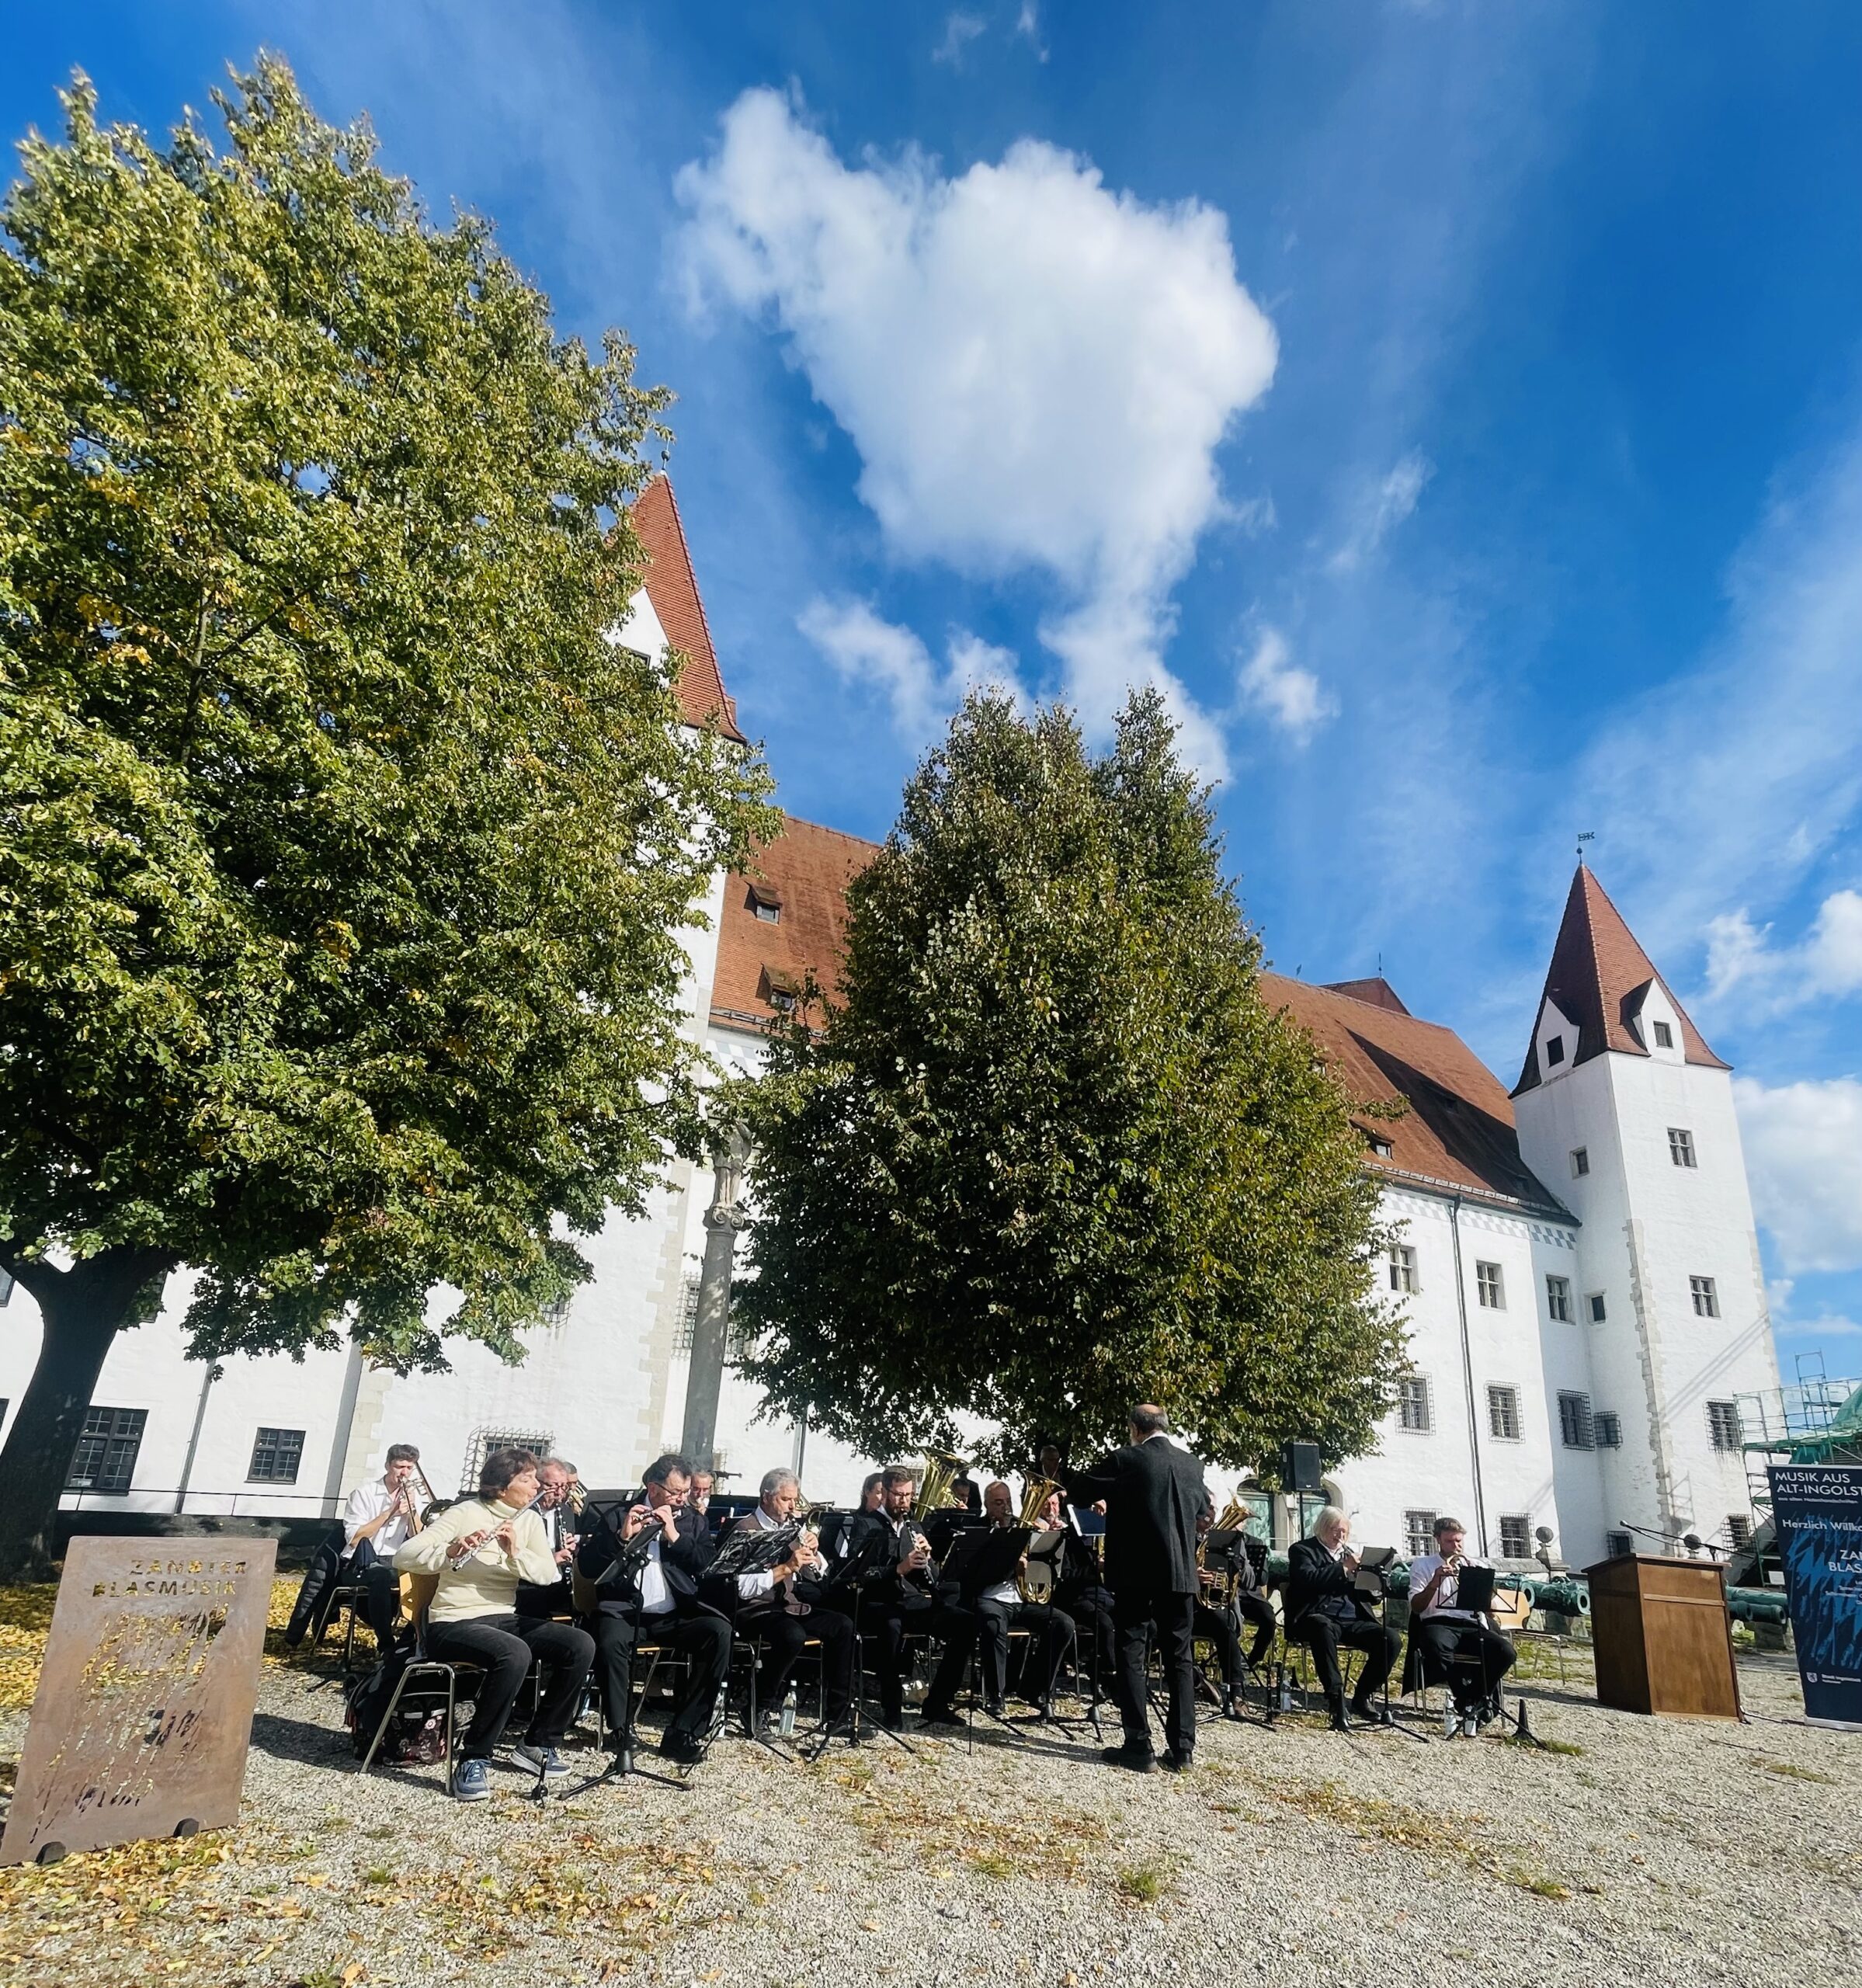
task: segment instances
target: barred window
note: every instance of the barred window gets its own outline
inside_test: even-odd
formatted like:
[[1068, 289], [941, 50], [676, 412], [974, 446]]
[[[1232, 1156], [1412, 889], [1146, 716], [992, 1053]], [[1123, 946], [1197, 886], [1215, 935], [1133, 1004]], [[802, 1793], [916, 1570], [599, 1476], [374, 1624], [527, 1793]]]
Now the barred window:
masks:
[[1500, 1556], [1504, 1559], [1522, 1559], [1530, 1557], [1531, 1548], [1532, 1523], [1530, 1514], [1500, 1516], [1499, 1521]]
[[1732, 1514], [1728, 1515], [1727, 1525], [1730, 1544], [1735, 1550], [1742, 1550], [1750, 1545], [1753, 1533], [1753, 1524], [1749, 1515], [1743, 1514]]
[[88, 1409], [68, 1475], [66, 1489], [119, 1495], [130, 1489], [147, 1419], [147, 1410], [92, 1406]]
[[1634, 1551], [1634, 1544], [1631, 1534], [1621, 1531], [1610, 1531], [1606, 1534], [1607, 1555], [1610, 1557], [1630, 1557]]
[[1546, 1281], [1548, 1315], [1555, 1321], [1568, 1322], [1572, 1319], [1570, 1279], [1562, 1276], [1548, 1274]]
[[690, 1267], [685, 1270], [682, 1279], [679, 1313], [675, 1330], [672, 1350], [675, 1355], [690, 1356], [694, 1347], [701, 1277], [700, 1270]]
[[1487, 1391], [1491, 1434], [1497, 1439], [1515, 1441], [1520, 1439], [1521, 1428], [1518, 1388], [1509, 1385], [1490, 1385]]
[[1696, 1156], [1691, 1131], [1683, 1128], [1669, 1128], [1667, 1132], [1672, 1163], [1677, 1166], [1694, 1170], [1696, 1166]]
[[1398, 1381], [1399, 1426], [1406, 1431], [1427, 1432], [1433, 1426], [1430, 1390], [1428, 1378], [1420, 1375], [1409, 1375]]
[[1417, 1254], [1414, 1246], [1398, 1245], [1392, 1246], [1389, 1256], [1389, 1285], [1391, 1291], [1413, 1295], [1419, 1288], [1417, 1270]]
[[1505, 1309], [1502, 1267], [1496, 1263], [1477, 1261], [1476, 1270], [1478, 1298], [1480, 1306], [1489, 1309]]
[[1742, 1447], [1742, 1430], [1739, 1411], [1736, 1402], [1718, 1400], [1706, 1404], [1711, 1440], [1714, 1451], [1737, 1451]]
[[1621, 1444], [1621, 1429], [1620, 1415], [1615, 1411], [1597, 1411], [1593, 1416], [1593, 1438], [1596, 1448], [1620, 1448]]
[[1405, 1512], [1405, 1540], [1408, 1557], [1412, 1560], [1434, 1551], [1433, 1529], [1437, 1515], [1433, 1510], [1409, 1510]]
[[470, 1437], [459, 1485], [460, 1496], [468, 1498], [477, 1496], [481, 1469], [488, 1455], [499, 1448], [515, 1448], [531, 1451], [540, 1460], [550, 1454], [554, 1444], [553, 1434], [550, 1430], [492, 1426], [474, 1430]]
[[306, 1432], [303, 1430], [261, 1427], [257, 1430], [248, 1471], [249, 1482], [290, 1484], [297, 1480]]
[[1560, 1392], [1558, 1399], [1562, 1441], [1565, 1448], [1588, 1450], [1594, 1447], [1593, 1415], [1589, 1395], [1582, 1392]]
[[1720, 1315], [1715, 1281], [1712, 1277], [1694, 1275], [1690, 1277], [1690, 1294], [1694, 1312], [1697, 1315], [1715, 1319]]

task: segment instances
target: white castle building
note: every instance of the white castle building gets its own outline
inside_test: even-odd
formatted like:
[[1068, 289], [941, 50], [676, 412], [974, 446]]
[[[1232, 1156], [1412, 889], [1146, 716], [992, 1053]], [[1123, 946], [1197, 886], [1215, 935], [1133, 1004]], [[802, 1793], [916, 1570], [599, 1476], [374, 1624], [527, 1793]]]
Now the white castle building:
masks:
[[[1450, 1030], [1414, 1018], [1382, 979], [1321, 987], [1268, 975], [1265, 992], [1309, 1031], [1357, 1100], [1405, 1101], [1405, 1115], [1359, 1124], [1398, 1240], [1386, 1273], [1405, 1311], [1413, 1371], [1373, 1454], [1341, 1465], [1327, 1483], [1365, 1542], [1420, 1551], [1436, 1514], [1461, 1517], [1493, 1558], [1527, 1561], [1543, 1527], [1575, 1566], [1629, 1547], [1634, 1527], [1740, 1544], [1751, 1521], [1737, 1400], [1779, 1384], [1728, 1068], [1709, 1050], [1592, 874], [1581, 867], [1573, 883], [1520, 1078], [1512, 1095]], [[538, 1322], [520, 1367], [466, 1345], [448, 1374], [401, 1378], [366, 1367], [354, 1350], [229, 1358], [215, 1370], [185, 1357], [186, 1277], [174, 1279], [162, 1318], [120, 1336], [106, 1361], [63, 1503], [87, 1513], [332, 1518], [351, 1487], [380, 1472], [390, 1442], [413, 1441], [439, 1493], [471, 1484], [486, 1449], [514, 1440], [569, 1458], [590, 1486], [625, 1486], [684, 1431], [711, 1173], [679, 1162], [639, 1219], [617, 1218], [582, 1245], [595, 1273], [558, 1316]], [[793, 819], [749, 877], [715, 876], [689, 941], [685, 1026], [727, 1068], [755, 1069], [769, 1025], [811, 971], [831, 982], [839, 961], [846, 884], [877, 852], [870, 843]], [[638, 500], [635, 522], [652, 563], [620, 639], [656, 656], [672, 645], [690, 659], [679, 690], [686, 721], [736, 733], [669, 483], [661, 478]], [[877, 1461], [789, 1423], [759, 1420], [759, 1398], [727, 1368], [714, 1426], [726, 1489], [746, 1489], [773, 1462], [800, 1468], [811, 1497], [849, 1498]], [[25, 1390], [41, 1336], [36, 1307], [18, 1290], [0, 1315], [0, 1417]]]

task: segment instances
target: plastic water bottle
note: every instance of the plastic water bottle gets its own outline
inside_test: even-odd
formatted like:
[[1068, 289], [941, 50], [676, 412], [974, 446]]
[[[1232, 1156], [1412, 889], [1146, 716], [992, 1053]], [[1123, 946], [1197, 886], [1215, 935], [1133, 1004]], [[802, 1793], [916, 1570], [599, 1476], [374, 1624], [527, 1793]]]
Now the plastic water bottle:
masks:
[[780, 1708], [777, 1728], [784, 1738], [793, 1736], [796, 1727], [797, 1712], [797, 1694], [795, 1685], [792, 1681], [789, 1685]]

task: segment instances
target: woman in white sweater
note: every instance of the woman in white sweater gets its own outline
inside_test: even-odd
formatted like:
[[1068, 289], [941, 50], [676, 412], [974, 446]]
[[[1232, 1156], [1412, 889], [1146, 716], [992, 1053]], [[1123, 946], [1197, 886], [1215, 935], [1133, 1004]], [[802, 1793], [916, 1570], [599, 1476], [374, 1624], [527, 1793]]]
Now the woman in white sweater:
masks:
[[538, 1494], [537, 1459], [528, 1451], [505, 1448], [488, 1455], [481, 1470], [479, 1498], [455, 1503], [396, 1550], [394, 1564], [399, 1571], [437, 1576], [437, 1587], [427, 1611], [425, 1653], [439, 1660], [476, 1664], [485, 1670], [455, 1779], [455, 1794], [462, 1801], [489, 1798], [488, 1764], [533, 1659], [543, 1667], [543, 1686], [529, 1731], [514, 1753], [518, 1765], [552, 1779], [568, 1774], [557, 1747], [575, 1714], [594, 1654], [594, 1642], [584, 1631], [568, 1623], [521, 1617], [515, 1607], [519, 1583], [553, 1582], [558, 1573], [543, 1521], [528, 1507]]

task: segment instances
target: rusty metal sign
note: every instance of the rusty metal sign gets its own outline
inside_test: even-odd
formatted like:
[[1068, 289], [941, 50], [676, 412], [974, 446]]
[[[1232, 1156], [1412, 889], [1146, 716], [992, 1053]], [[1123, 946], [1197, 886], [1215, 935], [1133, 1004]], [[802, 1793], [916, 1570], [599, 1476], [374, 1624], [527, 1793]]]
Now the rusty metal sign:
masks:
[[82, 1535], [71, 1540], [0, 1854], [0, 1864], [53, 1861], [67, 1853], [231, 1824], [236, 1819], [255, 1706], [276, 1550], [271, 1538], [151, 1541]]

